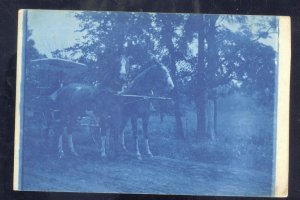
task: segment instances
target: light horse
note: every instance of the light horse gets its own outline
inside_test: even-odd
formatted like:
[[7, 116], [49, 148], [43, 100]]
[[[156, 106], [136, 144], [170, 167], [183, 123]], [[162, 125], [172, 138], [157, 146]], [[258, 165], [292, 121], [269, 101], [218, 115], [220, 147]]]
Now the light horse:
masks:
[[[137, 126], [137, 121], [139, 118], [142, 119], [142, 123], [143, 131], [145, 142], [146, 153], [151, 157], [153, 156], [149, 145], [149, 140], [148, 127], [149, 119], [151, 111], [151, 103], [149, 99], [137, 98], [129, 98], [122, 101], [121, 112], [121, 123], [122, 145], [124, 150], [127, 151], [125, 143], [124, 134], [124, 129], [129, 119], [131, 120], [131, 124], [134, 137], [135, 141], [135, 151], [137, 159], [141, 159], [141, 155], [139, 147], [138, 133]], [[171, 77], [170, 73], [166, 67], [156, 63], [157, 64], [146, 69], [136, 76], [131, 83], [128, 88], [126, 94], [139, 96], [146, 95], [151, 95], [152, 93], [159, 94], [166, 94], [174, 88], [174, 84]]]

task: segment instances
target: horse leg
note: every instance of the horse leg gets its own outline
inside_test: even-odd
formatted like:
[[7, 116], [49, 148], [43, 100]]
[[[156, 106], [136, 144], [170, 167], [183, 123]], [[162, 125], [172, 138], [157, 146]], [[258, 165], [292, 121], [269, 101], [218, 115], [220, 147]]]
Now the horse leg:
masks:
[[58, 146], [58, 155], [60, 159], [64, 157], [63, 144], [63, 134], [61, 134], [59, 135]]
[[137, 159], [141, 160], [141, 155], [139, 149], [138, 135], [137, 126], [137, 118], [133, 118], [135, 117], [131, 118], [131, 122], [133, 133], [135, 140], [136, 153]]
[[129, 118], [123, 118], [121, 122], [120, 129], [121, 133], [121, 137], [122, 147], [125, 152], [128, 152], [126, 147], [125, 140], [125, 134], [124, 129], [127, 123], [128, 119]]
[[68, 133], [68, 143], [71, 154], [75, 156], [78, 156], [78, 154], [75, 149], [74, 147], [72, 134], [70, 133]]
[[142, 121], [143, 121], [143, 130], [145, 141], [146, 152], [148, 156], [153, 157], [153, 155], [150, 149], [149, 144], [149, 137], [148, 130], [149, 116], [145, 117], [144, 117]]
[[59, 122], [57, 127], [56, 128], [57, 132], [59, 133], [58, 144], [58, 156], [60, 159], [64, 157], [63, 144], [63, 137], [65, 130], [65, 129], [62, 124], [63, 123]]
[[160, 123], [163, 123], [164, 121], [164, 115], [161, 111], [160, 116]]
[[75, 156], [78, 156], [78, 154], [75, 149], [74, 146], [72, 134], [73, 130], [72, 125], [76, 123], [69, 123], [67, 128], [67, 132], [68, 144], [71, 154]]
[[101, 125], [99, 129], [101, 140], [101, 147], [100, 151], [101, 155], [102, 158], [106, 157], [106, 147], [105, 149], [106, 143], [106, 135], [107, 129], [105, 124], [103, 120], [101, 120]]
[[106, 141], [106, 136], [101, 136], [101, 151], [100, 149], [101, 153], [101, 157], [104, 158], [106, 157], [106, 147], [105, 149]]

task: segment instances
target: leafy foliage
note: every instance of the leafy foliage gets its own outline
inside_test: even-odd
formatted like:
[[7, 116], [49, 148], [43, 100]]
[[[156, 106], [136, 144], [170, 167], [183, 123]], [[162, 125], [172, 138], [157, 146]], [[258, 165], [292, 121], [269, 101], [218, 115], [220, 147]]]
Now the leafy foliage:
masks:
[[128, 84], [140, 71], [157, 64], [165, 65], [170, 71], [175, 83], [175, 90], [174, 94], [175, 108], [179, 109], [180, 101], [187, 99], [203, 105], [203, 99], [199, 102], [199, 95], [206, 93], [209, 98], [216, 99], [238, 90], [251, 96], [261, 105], [267, 104], [273, 105], [273, 95], [275, 91], [276, 50], [266, 44], [266, 40], [271, 39], [277, 32], [277, 17], [259, 17], [212, 15], [173, 14], [133, 13], [88, 12], [76, 12], [75, 17], [81, 22], [79, 30], [84, 36], [69, 48], [53, 52], [54, 57], [66, 58], [84, 63], [90, 68], [78, 78], [77, 82], [93, 83], [98, 82], [106, 85], [120, 75], [120, 70], [124, 72], [123, 78]]
[[46, 75], [42, 73], [38, 70], [31, 64], [31, 61], [35, 59], [45, 58], [46, 56], [39, 53], [35, 46], [35, 43], [33, 39], [32, 38], [32, 30], [28, 29], [27, 32], [27, 39], [25, 49], [26, 55], [25, 53], [25, 58], [26, 72], [25, 70], [26, 76], [26, 81], [27, 85], [26, 89], [28, 92], [29, 93], [37, 93], [38, 91], [37, 87], [40, 85], [43, 85], [43, 81], [47, 80], [45, 79], [46, 78], [41, 76], [45, 75], [44, 76]]

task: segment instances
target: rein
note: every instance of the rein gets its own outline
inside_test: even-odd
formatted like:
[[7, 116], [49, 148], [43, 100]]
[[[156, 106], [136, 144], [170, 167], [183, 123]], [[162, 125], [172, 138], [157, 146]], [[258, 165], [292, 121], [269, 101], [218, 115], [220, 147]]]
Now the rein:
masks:
[[134, 103], [141, 101], [148, 100], [146, 99], [140, 99], [136, 100], [124, 103], [126, 105]]
[[124, 95], [121, 94], [117, 95], [121, 97], [134, 98], [139, 98], [139, 99], [132, 101], [124, 103], [125, 105], [141, 101], [154, 99], [163, 100], [172, 100], [172, 98], [166, 97], [159, 97], [159, 96], [157, 97], [153, 96], [137, 95], [128, 95], [124, 94]]

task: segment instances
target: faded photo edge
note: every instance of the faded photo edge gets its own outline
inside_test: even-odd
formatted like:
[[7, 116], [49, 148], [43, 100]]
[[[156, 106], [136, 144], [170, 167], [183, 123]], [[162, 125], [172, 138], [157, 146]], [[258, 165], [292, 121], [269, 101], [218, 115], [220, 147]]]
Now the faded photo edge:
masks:
[[[276, 197], [288, 197], [288, 179], [289, 157], [289, 120], [290, 84], [291, 50], [291, 24], [290, 17], [280, 16], [279, 19], [279, 47], [278, 54], [277, 99], [277, 114], [275, 126], [276, 126], [275, 140], [275, 160], [274, 195]], [[26, 31], [22, 30], [26, 27], [26, 10], [19, 10], [18, 22], [17, 65], [16, 97], [15, 126], [14, 155], [13, 184], [13, 190], [22, 190], [22, 121], [23, 113], [22, 102], [23, 97], [24, 65], [25, 58], [24, 57], [24, 40]]]
[[289, 119], [290, 97], [290, 78], [291, 56], [291, 24], [290, 17], [286, 16], [280, 16], [279, 19], [279, 53], [278, 60], [279, 58], [278, 71], [277, 106], [276, 145], [275, 182], [275, 186], [274, 197], [288, 197], [288, 182], [289, 160]]
[[23, 71], [24, 65], [23, 67], [24, 59], [23, 61], [24, 51], [24, 47], [25, 31], [23, 31], [26, 25], [26, 17], [24, 17], [26, 11], [22, 9], [18, 11], [18, 30], [17, 47], [17, 51], [16, 84], [16, 92], [15, 115], [15, 133], [14, 138], [15, 136], [14, 145], [14, 158], [13, 181], [13, 190], [20, 190], [21, 186], [21, 178], [22, 174], [20, 170], [21, 169], [22, 149], [21, 139], [22, 135], [21, 136], [22, 112], [22, 91]]

